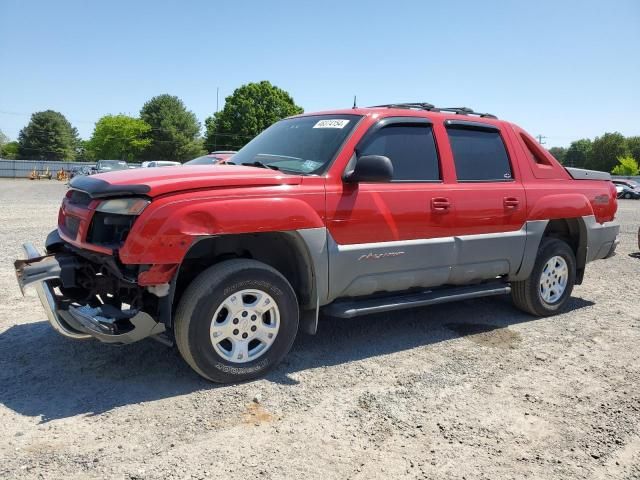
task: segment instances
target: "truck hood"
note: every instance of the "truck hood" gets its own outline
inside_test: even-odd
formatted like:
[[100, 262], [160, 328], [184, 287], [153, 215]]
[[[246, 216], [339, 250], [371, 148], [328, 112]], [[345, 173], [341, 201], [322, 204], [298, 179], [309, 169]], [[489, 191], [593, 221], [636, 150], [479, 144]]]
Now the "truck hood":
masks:
[[142, 195], [153, 197], [181, 191], [230, 187], [252, 187], [282, 185], [295, 185], [301, 183], [301, 176], [289, 174], [273, 170], [253, 167], [226, 165], [204, 165], [202, 166], [184, 166], [153, 168], [141, 168], [95, 175], [74, 177], [70, 182], [70, 187], [85, 192], [93, 198], [100, 198], [129, 195]]

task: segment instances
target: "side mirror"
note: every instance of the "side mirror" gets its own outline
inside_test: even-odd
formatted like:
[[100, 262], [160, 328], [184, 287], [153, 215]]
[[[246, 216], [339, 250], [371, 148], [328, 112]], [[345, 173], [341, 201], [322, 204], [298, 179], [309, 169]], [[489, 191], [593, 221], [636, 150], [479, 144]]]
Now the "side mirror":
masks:
[[354, 169], [345, 174], [344, 181], [348, 183], [371, 182], [379, 183], [386, 182], [390, 182], [393, 177], [393, 165], [388, 157], [376, 155], [367, 155], [357, 158]]

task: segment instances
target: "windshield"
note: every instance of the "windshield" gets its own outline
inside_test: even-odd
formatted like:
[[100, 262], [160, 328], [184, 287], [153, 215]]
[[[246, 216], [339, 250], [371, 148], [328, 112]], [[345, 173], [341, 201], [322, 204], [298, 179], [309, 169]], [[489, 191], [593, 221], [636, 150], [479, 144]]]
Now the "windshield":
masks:
[[250, 164], [261, 165], [297, 173], [312, 174], [322, 172], [332, 160], [337, 151], [362, 116], [345, 114], [346, 115], [321, 115], [300, 117], [283, 120], [274, 124], [255, 138], [233, 156], [232, 161], [235, 165]]
[[616, 185], [630, 188], [635, 189], [640, 187], [638, 183], [633, 180], [616, 180], [614, 179], [613, 181]]
[[184, 163], [184, 165], [208, 165], [216, 163], [222, 159], [217, 157], [206, 155], [204, 156], [198, 157], [189, 161]]
[[126, 162], [122, 161], [117, 161], [113, 160], [115, 161], [100, 161], [98, 164], [98, 168], [104, 169], [107, 170], [115, 170], [126, 169], [128, 168], [128, 164]]

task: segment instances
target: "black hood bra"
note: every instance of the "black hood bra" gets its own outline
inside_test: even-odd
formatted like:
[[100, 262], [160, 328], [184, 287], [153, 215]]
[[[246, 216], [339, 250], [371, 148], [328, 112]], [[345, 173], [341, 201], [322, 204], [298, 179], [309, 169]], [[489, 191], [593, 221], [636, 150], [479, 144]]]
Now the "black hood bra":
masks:
[[103, 198], [119, 196], [144, 195], [150, 191], [150, 186], [142, 184], [111, 184], [104, 180], [89, 176], [77, 176], [72, 179], [70, 183], [71, 188], [85, 192], [92, 198]]

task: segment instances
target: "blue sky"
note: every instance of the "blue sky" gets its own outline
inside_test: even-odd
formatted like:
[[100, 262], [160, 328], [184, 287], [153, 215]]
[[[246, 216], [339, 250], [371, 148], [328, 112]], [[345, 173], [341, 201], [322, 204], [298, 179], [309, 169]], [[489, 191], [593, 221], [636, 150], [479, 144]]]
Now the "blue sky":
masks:
[[110, 112], [137, 115], [143, 103], [157, 93], [177, 94], [202, 122], [216, 109], [216, 87], [220, 88], [221, 103], [240, 84], [266, 79], [288, 91], [306, 111], [350, 107], [355, 93], [360, 105], [407, 101], [426, 101], [442, 106], [468, 106], [515, 122], [533, 134], [547, 135], [547, 146], [568, 145], [572, 140], [618, 130], [626, 135], [640, 135], [640, 8], [640, 0], [596, 1], [400, 1], [161, 1], [0, 0], [0, 129], [13, 140], [35, 110], [60, 110], [87, 139], [97, 118]]

